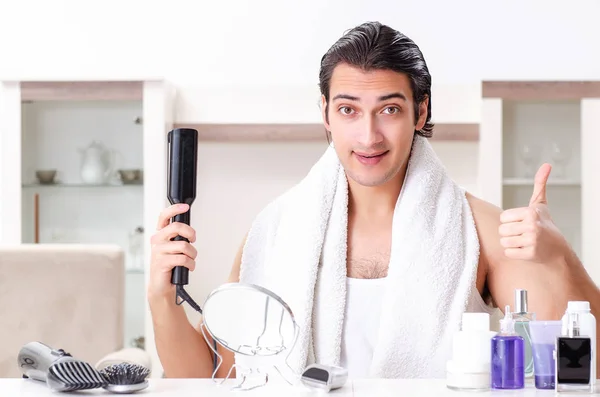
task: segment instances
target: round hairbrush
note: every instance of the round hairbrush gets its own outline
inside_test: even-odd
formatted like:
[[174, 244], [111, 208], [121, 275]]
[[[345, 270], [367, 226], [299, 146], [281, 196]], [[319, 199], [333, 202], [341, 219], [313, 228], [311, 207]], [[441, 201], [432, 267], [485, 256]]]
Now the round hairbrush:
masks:
[[113, 393], [122, 394], [127, 394], [137, 392], [148, 387], [149, 384], [147, 378], [150, 373], [149, 369], [143, 366], [124, 362], [119, 364], [114, 364], [106, 367], [99, 371], [106, 381], [108, 383], [103, 388]]

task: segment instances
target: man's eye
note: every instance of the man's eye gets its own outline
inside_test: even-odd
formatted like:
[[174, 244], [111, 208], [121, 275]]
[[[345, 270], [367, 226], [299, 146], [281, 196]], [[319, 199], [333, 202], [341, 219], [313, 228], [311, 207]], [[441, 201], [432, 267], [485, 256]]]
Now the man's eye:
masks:
[[349, 107], [343, 106], [345, 107], [341, 107], [339, 110], [342, 114], [347, 115], [352, 114], [353, 110]]
[[400, 111], [399, 108], [395, 107], [386, 107], [388, 108], [384, 109], [384, 112], [388, 114], [395, 114], [399, 112]]

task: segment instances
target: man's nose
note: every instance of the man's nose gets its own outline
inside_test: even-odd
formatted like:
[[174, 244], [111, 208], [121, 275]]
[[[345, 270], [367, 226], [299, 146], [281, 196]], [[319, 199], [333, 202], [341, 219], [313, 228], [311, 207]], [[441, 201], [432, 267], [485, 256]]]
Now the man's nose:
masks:
[[360, 131], [358, 139], [361, 145], [366, 147], [370, 147], [375, 145], [383, 140], [383, 135], [380, 133], [376, 119], [373, 117], [366, 117]]

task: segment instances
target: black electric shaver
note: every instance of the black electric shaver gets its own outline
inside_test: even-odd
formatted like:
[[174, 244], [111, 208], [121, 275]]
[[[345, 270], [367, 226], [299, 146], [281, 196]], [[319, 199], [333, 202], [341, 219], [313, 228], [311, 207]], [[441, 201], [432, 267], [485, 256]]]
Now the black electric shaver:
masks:
[[[191, 206], [196, 197], [197, 161], [198, 139], [198, 131], [190, 128], [178, 128], [168, 132], [168, 199], [171, 204], [185, 203], [189, 205], [190, 209], [185, 213], [176, 215], [172, 220], [174, 222], [180, 222], [189, 225], [191, 218]], [[177, 266], [172, 270], [171, 283], [180, 286], [188, 284], [189, 270], [183, 266]], [[180, 241], [188, 241], [185, 237], [177, 236], [171, 240]]]

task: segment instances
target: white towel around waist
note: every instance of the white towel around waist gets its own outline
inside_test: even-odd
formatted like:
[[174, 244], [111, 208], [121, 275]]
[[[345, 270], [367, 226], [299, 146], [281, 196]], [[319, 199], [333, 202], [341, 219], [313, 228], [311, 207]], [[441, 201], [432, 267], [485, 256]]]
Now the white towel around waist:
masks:
[[[479, 243], [471, 211], [463, 190], [452, 181], [427, 140], [417, 135], [414, 141], [405, 181], [394, 212], [392, 231], [392, 244], [387, 283], [383, 295], [378, 336], [370, 369], [370, 376], [384, 378], [408, 378], [443, 377], [450, 351], [452, 334], [459, 329], [462, 314], [472, 302], [479, 256]], [[346, 176], [334, 149], [330, 147], [301, 182], [268, 205], [256, 218], [249, 232], [242, 256], [240, 282], [261, 285], [279, 295], [291, 308], [299, 326], [298, 340], [289, 357], [289, 364], [299, 373], [306, 365], [315, 361], [324, 364], [339, 365], [346, 298], [346, 269], [348, 188]]]

